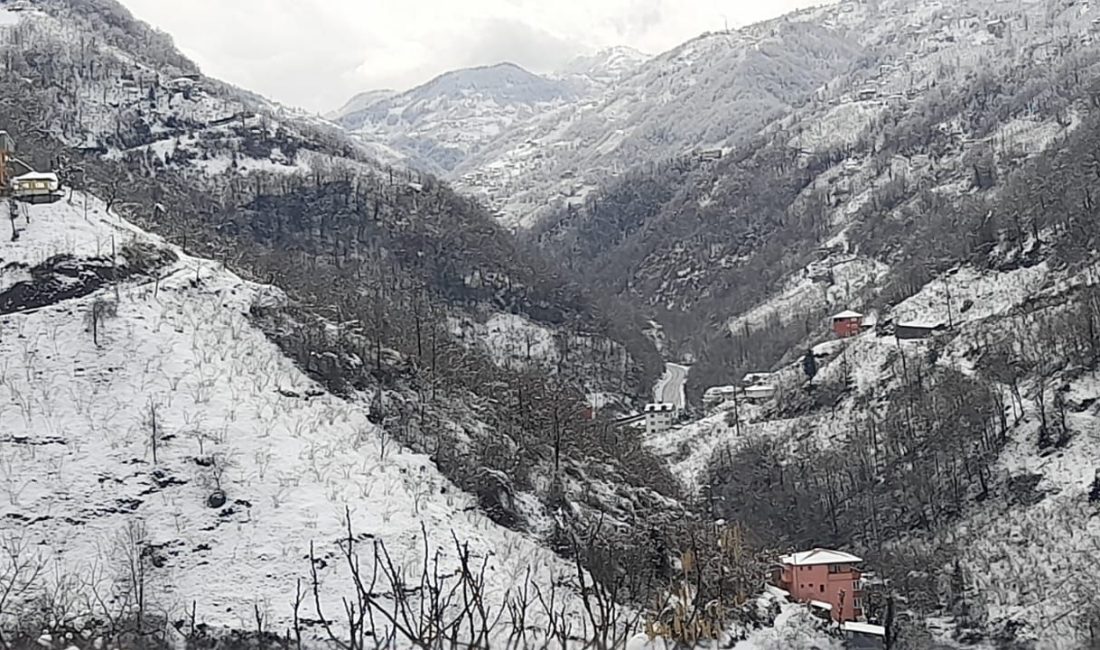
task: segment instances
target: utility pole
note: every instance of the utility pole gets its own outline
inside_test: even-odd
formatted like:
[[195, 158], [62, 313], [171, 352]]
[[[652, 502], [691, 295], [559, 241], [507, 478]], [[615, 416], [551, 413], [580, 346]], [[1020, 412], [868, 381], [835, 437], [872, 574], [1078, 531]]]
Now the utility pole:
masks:
[[945, 274], [943, 279], [945, 290], [947, 307], [948, 321], [948, 325], [949, 329], [953, 329], [953, 316], [950, 286], [947, 274]]
[[885, 632], [884, 645], [886, 650], [892, 650], [896, 640], [894, 627], [895, 609], [895, 603], [893, 593], [887, 598], [887, 609], [884, 624]]

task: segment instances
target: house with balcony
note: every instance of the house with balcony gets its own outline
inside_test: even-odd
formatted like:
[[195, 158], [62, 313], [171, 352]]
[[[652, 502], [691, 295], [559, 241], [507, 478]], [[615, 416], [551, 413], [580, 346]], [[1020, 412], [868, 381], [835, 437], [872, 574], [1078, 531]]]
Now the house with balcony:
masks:
[[835, 622], [842, 623], [859, 620], [863, 617], [862, 604], [862, 574], [858, 566], [862, 559], [849, 553], [833, 550], [817, 548], [812, 550], [793, 553], [780, 558], [776, 576], [778, 586], [787, 592], [794, 601], [806, 603], [822, 612], [826, 612]]

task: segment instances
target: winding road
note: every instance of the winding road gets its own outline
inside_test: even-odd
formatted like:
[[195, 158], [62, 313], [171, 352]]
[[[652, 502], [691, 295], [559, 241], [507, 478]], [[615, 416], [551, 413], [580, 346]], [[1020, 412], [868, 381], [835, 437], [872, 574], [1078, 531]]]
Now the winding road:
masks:
[[679, 410], [684, 410], [686, 403], [684, 388], [690, 367], [667, 362], [665, 372], [654, 386], [654, 401], [660, 403], [671, 403]]

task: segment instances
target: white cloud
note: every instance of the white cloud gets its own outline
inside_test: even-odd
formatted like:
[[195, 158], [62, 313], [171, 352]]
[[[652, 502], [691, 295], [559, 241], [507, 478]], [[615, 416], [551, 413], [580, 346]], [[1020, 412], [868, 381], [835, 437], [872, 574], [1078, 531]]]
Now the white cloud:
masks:
[[662, 52], [704, 31], [747, 24], [824, 0], [190, 0], [184, 4], [167, 0], [122, 0], [137, 16], [173, 35], [180, 48], [200, 65], [206, 73], [291, 104], [319, 111], [333, 109], [358, 91], [386, 87], [409, 88], [447, 70], [508, 60], [538, 72], [551, 70], [575, 56], [609, 46], [625, 44], [652, 53]]

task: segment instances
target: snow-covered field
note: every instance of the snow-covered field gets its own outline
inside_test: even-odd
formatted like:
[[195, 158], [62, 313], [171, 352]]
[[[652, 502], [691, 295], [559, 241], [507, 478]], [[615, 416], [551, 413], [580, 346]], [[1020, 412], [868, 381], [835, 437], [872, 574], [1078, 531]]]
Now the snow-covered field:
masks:
[[[340, 597], [352, 591], [335, 542], [346, 535], [343, 519], [347, 507], [356, 533], [385, 543], [396, 561], [414, 576], [423, 552], [420, 530], [425, 529], [446, 573], [457, 566], [452, 534], [469, 546], [478, 562], [487, 557], [487, 595], [498, 603], [531, 572], [531, 580], [545, 587], [572, 568], [527, 537], [500, 528], [480, 514], [473, 499], [450, 485], [430, 460], [386, 441], [358, 404], [333, 397], [307, 377], [249, 322], [248, 311], [254, 301], [280, 301], [279, 290], [246, 282], [212, 262], [189, 257], [176, 250], [181, 259], [159, 281], [124, 282], [118, 290], [117, 316], [103, 321], [98, 347], [86, 327], [86, 315], [95, 300], [115, 300], [112, 290], [0, 318], [0, 519], [4, 538], [18, 537], [50, 567], [47, 576], [81, 575], [106, 590], [117, 578], [124, 531], [140, 526], [144, 545], [155, 549], [155, 566], [149, 569], [150, 606], [180, 618], [196, 603], [198, 619], [215, 627], [249, 627], [256, 606], [263, 610], [271, 630], [287, 629], [297, 579], [308, 577], [310, 544], [323, 561], [320, 571], [326, 615], [339, 618]], [[18, 242], [0, 242], [0, 261], [34, 264], [52, 254], [108, 255], [112, 238], [120, 244], [135, 239], [169, 247], [106, 212], [95, 200], [86, 222], [79, 202], [32, 207]], [[219, 487], [228, 498], [224, 505], [211, 509], [206, 500]], [[577, 611], [574, 596], [558, 592], [568, 613]]]

